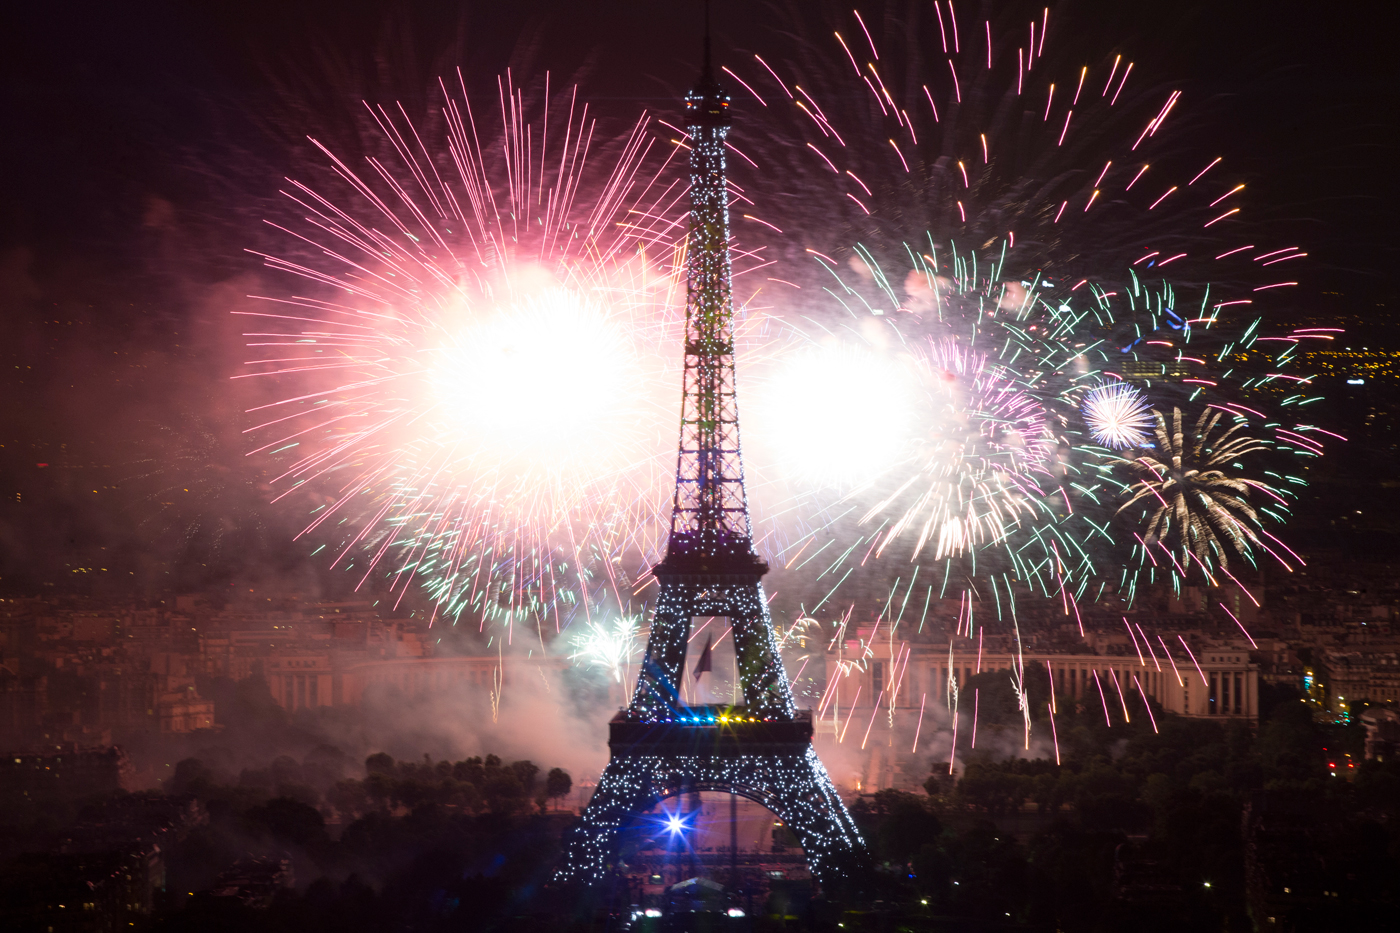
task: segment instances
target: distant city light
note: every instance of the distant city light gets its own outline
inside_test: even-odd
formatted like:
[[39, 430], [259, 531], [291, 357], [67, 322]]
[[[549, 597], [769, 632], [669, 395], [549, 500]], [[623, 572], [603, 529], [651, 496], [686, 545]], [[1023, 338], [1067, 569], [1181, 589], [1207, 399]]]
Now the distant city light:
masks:
[[1364, 378], [1355, 378], [1347, 380], [1347, 384], [1352, 385], [1361, 385], [1365, 382]]

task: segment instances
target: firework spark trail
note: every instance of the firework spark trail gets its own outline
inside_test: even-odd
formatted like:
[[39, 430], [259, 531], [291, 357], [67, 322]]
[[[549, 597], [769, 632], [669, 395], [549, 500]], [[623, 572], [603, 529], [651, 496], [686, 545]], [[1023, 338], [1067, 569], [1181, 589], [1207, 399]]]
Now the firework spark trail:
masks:
[[1152, 712], [1150, 702], [1148, 696], [1142, 686], [1135, 673], [1133, 676], [1134, 683], [1138, 688], [1142, 699], [1155, 733], [1159, 732], [1157, 725], [1155, 721], [1155, 716]]
[[1171, 653], [1162, 637], [1159, 634], [1158, 638], [1164, 650], [1165, 655], [1169, 661], [1180, 686], [1185, 686], [1185, 682], [1175, 664], [1174, 658]]
[[975, 749], [976, 743], [978, 719], [978, 713], [980, 702], [980, 688], [974, 688], [974, 712], [972, 720], [972, 733], [970, 747]]
[[1258, 646], [1252, 637], [1245, 628], [1243, 624], [1233, 612], [1223, 603], [1218, 603], [1221, 609], [1225, 611], [1236, 624], [1249, 641], [1252, 648], [1257, 650]]
[[[1039, 24], [1039, 43], [994, 37], [988, 21], [986, 47], [960, 53], [953, 42], [945, 70], [925, 77], [913, 71], [889, 82], [906, 58], [913, 70], [920, 56], [897, 49], [863, 62], [837, 30], [835, 68], [802, 83], [793, 105], [822, 137], [769, 154], [818, 152], [829, 175], [793, 174], [820, 182], [839, 203], [842, 194], [857, 203], [874, 198], [875, 214], [864, 203], [850, 227], [866, 245], [856, 247], [850, 264], [880, 293], [869, 299], [843, 281], [826, 290], [854, 316], [876, 315], [904, 349], [917, 344], [904, 311], [953, 323], [959, 315], [947, 313], [948, 298], [981, 294], [974, 313], [965, 313], [956, 336], [982, 352], [998, 347], [998, 363], [1021, 373], [1048, 368], [1057, 373], [1036, 385], [1030, 397], [1040, 402], [1075, 403], [1090, 431], [1071, 451], [1071, 470], [1081, 475], [1101, 467], [1101, 452], [1085, 452], [1094, 443], [1121, 448], [1151, 443], [1150, 401], [1172, 379], [1145, 379], [1142, 366], [1166, 355], [1162, 372], [1192, 364], [1233, 372], [1231, 357], [1253, 352], [1265, 338], [1246, 329], [1242, 335], [1217, 326], [1219, 309], [1255, 299], [1212, 296], [1207, 286], [1197, 315], [1175, 313], [1180, 302], [1168, 282], [1155, 292], [1142, 279], [1149, 269], [1168, 267], [1177, 278], [1201, 286], [1224, 260], [1260, 263], [1301, 255], [1303, 249], [1203, 248], [1200, 223], [1244, 187], [1221, 179], [1223, 156], [1197, 159], [1159, 142], [1182, 97], [1177, 90], [1153, 88], [1124, 93], [1134, 65], [1117, 56], [1098, 65], [1075, 62], [1067, 78], [1053, 74], [1066, 63], [1041, 59], [1050, 23]], [[1044, 494], [1061, 496], [1065, 510], [1078, 511], [1087, 495], [1092, 512], [1087, 523], [1057, 522], [1019, 510], [1008, 515], [994, 513], [982, 496], [972, 499], [993, 524], [1030, 533], [1039, 548], [1056, 539], [1075, 553], [1054, 555], [1054, 585], [1067, 610], [1079, 615], [1079, 602], [1097, 571], [1084, 543], [1104, 535], [1110, 522], [1098, 501], [1116, 496], [1122, 477], [1092, 476], [1053, 484], [999, 477], [1031, 504]], [[884, 554], [898, 536], [908, 532], [915, 554], [928, 543], [935, 553], [970, 549], [968, 537], [989, 524], [918, 521], [907, 511], [883, 531], [871, 555]], [[884, 219], [905, 216], [913, 203], [933, 223], [925, 244], [901, 243], [914, 265], [903, 296], [897, 293], [899, 279], [882, 272], [869, 243], [893, 244], [907, 234]], [[878, 473], [880, 447], [901, 450], [900, 456], [884, 456], [886, 467], [915, 462], [909, 443], [899, 444], [910, 427], [901, 421], [893, 430], [856, 425], [846, 449], [868, 454], [860, 469]], [[1094, 279], [1079, 277], [1071, 292], [1089, 284], [1087, 302], [1072, 309], [1047, 289], [1071, 284], [1053, 277], [1056, 262], [1081, 260], [1087, 249], [1093, 251]], [[1272, 553], [1268, 536], [1238, 519], [1208, 511], [1207, 521], [1232, 548]], [[1197, 528], [1195, 559], [1183, 559], [1185, 551], [1167, 554], [1177, 573], [1170, 585], [1178, 588], [1198, 568], [1212, 585], [1226, 555], [1213, 553]], [[1021, 95], [1043, 93], [1045, 139], [1036, 141], [998, 122], [1001, 114], [1022, 112]], [[1301, 455], [1318, 453], [1310, 439], [1255, 412], [1272, 439], [1257, 439], [1274, 451]], [[934, 126], [918, 128], [890, 88], [917, 87], [927, 99]], [[847, 132], [840, 146], [823, 145], [838, 122], [862, 125], [884, 121], [898, 143], [874, 126], [862, 133]], [[1084, 204], [1074, 228], [1049, 222], [1046, 206]], [[1205, 387], [1215, 392], [1219, 380], [1176, 372], [1193, 402]], [[1157, 164], [1156, 187], [1137, 201], [1125, 196], [1144, 177], [1150, 161]], [[1140, 565], [1125, 582], [1130, 602], [1140, 582], [1158, 582], [1160, 575]], [[788, 89], [770, 55], [754, 78], [755, 88], [770, 79]], [[830, 389], [841, 382], [839, 359], [822, 387], [848, 401], [861, 393]], [[1276, 375], [1235, 377], [1234, 389], [1257, 389]], [[842, 264], [823, 251], [805, 248], [833, 276]], [[1135, 562], [1156, 565], [1150, 528]], [[1113, 192], [1114, 214], [1088, 210], [1104, 192]], [[1245, 479], [1248, 490], [1270, 498], [1277, 492], [1270, 483]], [[847, 106], [846, 90], [871, 95], [864, 110]], [[793, 28], [820, 61], [822, 39]], [[921, 488], [896, 485], [878, 505]], [[1214, 351], [1201, 354], [1191, 342], [1215, 336]], [[1082, 358], [1088, 369], [1072, 376], [1063, 363]], [[986, 244], [971, 252], [953, 250], [953, 240]], [[1095, 73], [1102, 82], [1102, 95], [1083, 94]], [[1221, 224], [1211, 236], [1238, 237], [1237, 228]], [[832, 405], [813, 405], [828, 420], [841, 415]], [[1018, 269], [1045, 268], [1017, 285]], [[1022, 311], [1050, 319], [1039, 334], [1031, 318]], [[1001, 301], [1009, 288], [1022, 292], [1021, 301]], [[947, 25], [941, 12], [936, 40], [943, 43]], [[1039, 561], [1016, 559], [1017, 568], [1041, 566]], [[849, 65], [860, 83], [847, 87]], [[939, 119], [940, 101], [945, 115], [956, 110], [956, 119]], [[828, 474], [823, 481], [840, 485], [844, 478]], [[1014, 140], [1015, 147], [998, 149], [998, 140]], [[1056, 82], [1075, 93], [1055, 95]], [[922, 40], [912, 35], [906, 39], [911, 50]], [[901, 211], [878, 209], [883, 199]], [[1015, 312], [1022, 320], [1006, 322], [1007, 312]], [[807, 457], [803, 468], [812, 470], [815, 458]], [[1043, 84], [1027, 85], [1033, 72]], [[1314, 336], [1295, 332], [1288, 341]], [[1070, 131], [1069, 110], [1078, 111]], [[1016, 573], [1022, 585], [1038, 586]], [[939, 495], [931, 505], [952, 501]], [[953, 108], [966, 97], [970, 106]]]
[[1114, 668], [1110, 667], [1108, 670], [1110, 677], [1120, 698], [1120, 702], [1125, 716], [1125, 723], [1130, 723], [1130, 718], [1126, 704], [1126, 699], [1121, 684]]
[[872, 707], [872, 714], [861, 744], [861, 750], [865, 749], [875, 718], [879, 711], [881, 701], [884, 695], [884, 691], [881, 691]]
[[1097, 668], [1092, 671], [1097, 688], [1100, 694], [1106, 721], [1106, 725], [1111, 728], [1111, 721], [1105, 693]]
[[1142, 637], [1142, 641], [1147, 647], [1149, 654], [1153, 659], [1156, 671], [1160, 672], [1162, 670], [1149, 640], [1141, 626], [1135, 623], [1138, 633]]
[[897, 673], [890, 693], [889, 708], [889, 726], [893, 727], [895, 714], [897, 710], [899, 692], [908, 669], [908, 665], [912, 652], [910, 645], [905, 641], [900, 648], [900, 655], [894, 666]]
[[852, 701], [851, 708], [851, 712], [848, 716], [846, 726], [842, 729], [838, 743], [843, 745], [845, 735], [849, 727], [852, 720], [854, 711], [857, 706], [860, 693], [862, 688], [858, 685], [856, 693]]
[[1223, 416], [1220, 411], [1203, 410], [1189, 437], [1184, 431], [1182, 410], [1173, 408], [1169, 430], [1166, 416], [1154, 412], [1157, 452], [1141, 452], [1115, 462], [1148, 475], [1151, 479], [1137, 479], [1135, 494], [1118, 509], [1123, 513], [1150, 495], [1158, 501], [1155, 510], [1146, 520], [1146, 543], [1156, 543], [1173, 533], [1185, 564], [1193, 558], [1207, 569], [1214, 562], [1227, 567], [1229, 550], [1247, 554], [1251, 544], [1263, 546], [1254, 530], [1259, 514], [1244, 496], [1251, 489], [1273, 493], [1269, 484], [1224, 473], [1224, 469], [1250, 454], [1268, 449], [1264, 443], [1242, 432], [1244, 424], [1239, 421], [1222, 431], [1215, 431]]
[[[1168, 344], [1177, 359], [1228, 367], [1232, 351], [1248, 351], [1259, 338], [1256, 321], [1232, 333], [1217, 313], [1202, 327], [1200, 318], [1181, 325], [1169, 308], [1178, 300], [1169, 284], [1155, 293], [1137, 284], [1125, 293], [1126, 309], [1111, 300], [1115, 292], [1092, 288], [1088, 306], [1075, 307], [1045, 291], [1055, 283], [1031, 283], [1006, 301], [1009, 284], [992, 280], [940, 280], [933, 257], [918, 259], [905, 286], [936, 298], [920, 317], [880, 324], [898, 334], [914, 328], [944, 327], [965, 335], [960, 341], [1000, 349], [995, 365], [1010, 381], [1023, 380], [1015, 389], [1039, 406], [1047, 418], [1081, 432], [1079, 444], [1072, 440], [1067, 465], [1074, 475], [1053, 483], [1028, 472], [1012, 480], [1013, 471], [985, 470], [983, 457], [961, 475], [964, 480], [993, 472], [1005, 494], [1019, 497], [1017, 510], [1003, 509], [992, 496], [971, 496], [975, 516], [997, 519], [1009, 534], [988, 533], [989, 542], [1008, 550], [1022, 546], [1011, 538], [1033, 539], [1053, 562], [1053, 591], [1077, 617], [1086, 582], [1096, 574], [1097, 561], [1085, 545], [1092, 541], [1108, 542], [1107, 534], [1129, 532], [1104, 507], [1133, 481], [1120, 467], [1131, 463], [1148, 477], [1134, 492], [1151, 496], [1165, 517], [1172, 515], [1171, 504], [1158, 488], [1172, 479], [1154, 451], [1135, 450], [1115, 460], [1091, 441], [1087, 422], [1081, 422], [1084, 393], [1090, 389], [1097, 363], [1108, 376], [1130, 364], [1142, 368], [1141, 352], [1135, 345]], [[1172, 584], [1179, 587], [1196, 568], [1211, 582], [1230, 556], [1218, 550], [1222, 540], [1251, 563], [1250, 548], [1274, 555], [1267, 532], [1256, 530], [1259, 520], [1286, 520], [1286, 498], [1294, 491], [1247, 475], [1239, 478], [1244, 490], [1268, 496], [1270, 502], [1236, 518], [1227, 510], [1206, 509], [1205, 528], [1219, 528], [1215, 550], [1199, 529], [1186, 535], [1187, 543], [1196, 545], [1194, 555], [1162, 550], [1176, 571]], [[884, 553], [901, 533], [912, 532], [913, 559], [927, 542], [942, 557], [966, 541], [969, 533], [995, 526], [989, 521], [964, 523], [945, 521], [940, 538], [927, 518], [915, 523], [911, 504], [926, 506], [957, 500], [952, 495], [917, 501], [916, 432], [906, 423], [905, 457], [885, 457], [884, 473], [903, 470], [906, 478], [872, 501], [876, 515], [904, 495], [903, 509], [872, 544], [871, 556]], [[1274, 423], [1272, 439], [1247, 434], [1237, 414], [1229, 415], [1237, 421], [1219, 426], [1241, 441], [1223, 454], [1317, 453], [1296, 438], [1302, 434]], [[1163, 546], [1151, 534], [1163, 528], [1161, 521], [1140, 540], [1131, 580], [1125, 581], [1131, 597], [1138, 577], [1156, 581], [1154, 550]], [[1197, 341], [1211, 337], [1213, 349], [1193, 350], [1201, 356], [1187, 356], [1170, 340], [1144, 339], [1145, 328], [1168, 334], [1172, 326], [1190, 328]], [[921, 341], [900, 336], [887, 369], [918, 367]], [[1145, 385], [1155, 393], [1165, 389], [1188, 402], [1200, 395], [1199, 380], [1184, 380], [1179, 388], [1149, 380]], [[933, 437], [948, 431], [947, 418], [921, 417]], [[1259, 383], [1243, 369], [1232, 384], [1237, 391], [1253, 390]], [[829, 384], [842, 382], [839, 354], [830, 358]], [[953, 255], [943, 264], [958, 269], [975, 265], [975, 258]], [[1027, 561], [1013, 560], [1023, 585], [1022, 569], [1043, 566], [1043, 561]], [[835, 413], [838, 424], [850, 426], [859, 435], [858, 419], [844, 419]], [[1114, 334], [1129, 328], [1141, 336], [1125, 341]], [[971, 405], [960, 416], [971, 420], [979, 410]], [[862, 450], [876, 449], [874, 444], [852, 444]], [[1142, 390], [1130, 386], [1126, 391], [1141, 396]], [[856, 293], [848, 283], [840, 282], [843, 290]], [[1013, 316], [1003, 313], [1008, 306], [1017, 309]], [[940, 338], [945, 349], [953, 340]], [[889, 281], [877, 272], [876, 281]], [[925, 342], [940, 347], [939, 339]], [[1206, 417], [1207, 427], [1218, 423]]]
[[[807, 228], [845, 226], [855, 241], [885, 240], [898, 217], [910, 212], [928, 218], [938, 236], [975, 244], [1015, 237], [1031, 269], [1089, 254], [1117, 268], [1149, 253], [1191, 266], [1187, 276], [1198, 281], [1215, 275], [1210, 264], [1237, 254], [1227, 246], [1202, 246], [1201, 231], [1225, 243], [1250, 226], [1239, 208], [1223, 204], [1245, 188], [1222, 174], [1229, 168], [1223, 155], [1201, 156], [1173, 136], [1189, 125], [1180, 119], [1186, 100], [1176, 87], [1129, 82], [1135, 66], [1120, 55], [1073, 61], [1050, 40], [1050, 18], [996, 31], [987, 19], [985, 42], [970, 43], [967, 53], [944, 39], [955, 16], [938, 6], [937, 23], [889, 34], [878, 56], [873, 45], [844, 38], [867, 34], [859, 10], [849, 13], [849, 27], [832, 31], [826, 22], [799, 16], [783, 34], [784, 49], [729, 70], [766, 109], [767, 122], [792, 118], [791, 126], [776, 127], [766, 162], [785, 169], [768, 174], [769, 181], [795, 177], [828, 194], [827, 204]], [[1151, 164], [1160, 187], [1134, 189]], [[778, 98], [769, 109], [763, 86], [781, 88], [790, 110]], [[947, 44], [945, 56], [928, 58], [926, 48]], [[1027, 125], [1020, 118], [1028, 110], [1043, 117]], [[886, 200], [901, 206], [898, 213], [881, 209]], [[782, 74], [801, 70], [800, 81]]]
[[[1331, 339], [1306, 327], [1279, 338], [1259, 331], [1260, 302], [1290, 283], [1200, 288], [1218, 269], [1238, 278], [1306, 252], [1240, 246], [1240, 208], [1216, 216], [1241, 190], [1218, 158], [1182, 160], [1162, 142], [1186, 105], [1174, 89], [1126, 87], [1133, 63], [1076, 64], [1068, 73], [1045, 51], [1049, 15], [1013, 41], [987, 34], [961, 54], [952, 4], [937, 17], [948, 67], [910, 81], [896, 75], [905, 51], [873, 43], [864, 22], [840, 38], [840, 79], [784, 80], [782, 60], [728, 72], [770, 113], [790, 103], [804, 135], [786, 155], [817, 165], [833, 222], [804, 225], [802, 217], [763, 219], [762, 183], [749, 219], [760, 238], [809, 227], [860, 247], [805, 246], [849, 320], [785, 321], [803, 347], [774, 361], [810, 375], [768, 380], [791, 391], [788, 440], [772, 431], [775, 499], [783, 502], [794, 487], [818, 505], [785, 559], [795, 573], [810, 561], [833, 581], [815, 615], [867, 561], [906, 557], [960, 596], [958, 632], [979, 633], [1014, 590], [1054, 599], [1081, 624], [1109, 576], [1130, 605], [1140, 586], [1166, 582], [1178, 590], [1198, 569], [1212, 585], [1228, 560], [1286, 551], [1259, 523], [1285, 520], [1290, 488], [1245, 474], [1233, 501], [1198, 504], [1204, 525], [1182, 525], [1150, 412], [1223, 413], [1219, 427], [1251, 441], [1250, 458], [1319, 455], [1320, 429], [1277, 416], [1311, 400], [1308, 377], [1283, 372], [1303, 342]], [[337, 175], [362, 203], [352, 211], [294, 182], [289, 197], [307, 212], [308, 232], [287, 231], [319, 255], [266, 260], [326, 293], [273, 300], [286, 333], [250, 335], [268, 350], [263, 377], [331, 380], [296, 391], [261, 429], [305, 446], [278, 482], [325, 498], [308, 532], [339, 537], [338, 561], [365, 580], [392, 563], [394, 587], [425, 581], [448, 619], [470, 610], [510, 628], [518, 618], [567, 626], [572, 610], [645, 590], [612, 564], [618, 552], [655, 549], [647, 491], [667, 487], [645, 440], [671, 404], [649, 399], [614, 432], [629, 453], [602, 469], [567, 446], [570, 474], [553, 465], [568, 437], [471, 443], [509, 424], [551, 425], [579, 419], [577, 385], [548, 378], [576, 366], [577, 339], [554, 354], [506, 327], [484, 342], [466, 324], [503, 305], [506, 319], [571, 317], [591, 336], [615, 324], [614, 343], [587, 349], [662, 387], [666, 363], [637, 348], [666, 344], [684, 185], [667, 168], [686, 135], [656, 145], [640, 124], [617, 142], [618, 162], [592, 178], [602, 137], [574, 94], [560, 132], [527, 117], [527, 98], [506, 80], [499, 95], [500, 135], [445, 89], [446, 154], [434, 155], [401, 111], [370, 109], [401, 165], [372, 159], [363, 179], [322, 146]], [[929, 220], [927, 242], [910, 240], [884, 206], [895, 202]], [[996, 114], [1044, 112], [1034, 138], [1020, 139]], [[836, 433], [840, 457], [812, 457], [811, 437]], [[511, 358], [491, 370], [472, 355], [483, 342]], [[823, 713], [852, 667], [842, 662], [819, 706]], [[460, 413], [444, 400], [476, 392], [483, 402]], [[853, 123], [845, 87], [870, 96]], [[870, 525], [843, 537], [835, 513]], [[748, 248], [737, 251], [758, 269], [774, 260]], [[415, 379], [428, 385], [425, 405], [403, 387]], [[899, 253], [907, 255], [907, 275], [886, 273]], [[948, 697], [957, 729], [957, 687], [950, 674]], [[763, 176], [786, 175], [766, 152]], [[891, 645], [900, 620], [889, 600]], [[873, 60], [857, 62], [863, 33]], [[1025, 683], [1013, 687], [1028, 717]], [[1298, 394], [1275, 403], [1283, 382]], [[1256, 315], [1247, 328], [1228, 312]], [[1261, 354], [1271, 365], [1236, 365]], [[631, 403], [648, 393], [617, 391]]]
[[1125, 627], [1129, 634], [1139, 658], [1140, 665], [1145, 667], [1145, 660], [1142, 653], [1141, 647], [1138, 642], [1137, 637], [1127, 619], [1125, 615], [1122, 619]]
[[[1178, 590], [1198, 571], [1212, 587], [1218, 575], [1239, 584], [1225, 564], [1283, 551], [1257, 523], [1287, 519], [1286, 500], [1274, 482], [1280, 474], [1249, 475], [1279, 464], [1277, 455], [1316, 455], [1312, 426], [1293, 420], [1269, 424], [1264, 409], [1275, 404], [1259, 392], [1257, 369], [1238, 368], [1232, 355], [1265, 346], [1257, 318], [1234, 321], [1205, 288], [1196, 317], [1172, 310], [1186, 303], [1169, 282], [1150, 288], [1136, 278], [1121, 291], [1092, 284], [1082, 295], [1050, 278], [1014, 287], [991, 271], [982, 279], [959, 278], [978, 264], [975, 255], [918, 256], [910, 252], [914, 267], [906, 278], [906, 305], [924, 301], [920, 311], [878, 325], [896, 337], [881, 346], [862, 334], [866, 348], [878, 348], [891, 363], [917, 371], [917, 350], [953, 334], [992, 358], [1059, 429], [1062, 446], [1057, 465], [1065, 475], [1052, 481], [1038, 475], [1016, 489], [1025, 507], [1003, 526], [1004, 533], [959, 554], [959, 635], [972, 637], [974, 604], [987, 598], [974, 592], [988, 583], [996, 596], [999, 620], [1003, 580], [1009, 597], [1013, 583], [1054, 596], [1082, 627], [1080, 604], [1108, 582], [1100, 568], [1123, 573], [1115, 583], [1130, 603], [1141, 586], [1164, 581]], [[1217, 539], [1235, 548], [1230, 554], [1204, 544], [1188, 551], [1201, 537], [1162, 536], [1162, 528], [1142, 529], [1123, 502], [1148, 487], [1151, 500], [1171, 515], [1175, 461], [1154, 448], [1137, 447], [1116, 455], [1093, 438], [1085, 399], [1095, 386], [1124, 386], [1124, 372], [1133, 375], [1134, 408], [1189, 406], [1207, 434], [1239, 442], [1225, 451], [1216, 443], [1212, 455], [1225, 462], [1249, 493], [1266, 495], [1270, 501], [1245, 503], [1254, 513], [1219, 519]], [[932, 534], [920, 541], [915, 527], [891, 521], [873, 538], [868, 559], [885, 556], [903, 531], [918, 574], [929, 566], [916, 550], [925, 544], [950, 566], [940, 569], [946, 592], [952, 560]], [[839, 283], [834, 291], [851, 309], [874, 308], [876, 300], [849, 283], [823, 258], [823, 269]], [[862, 253], [861, 278], [880, 295], [898, 278], [879, 270], [869, 253]], [[1203, 367], [1178, 382], [1139, 377], [1146, 359], [1162, 367]], [[908, 479], [915, 457], [887, 458], [885, 470]], [[1030, 703], [1023, 683], [1012, 683], [1024, 716], [1029, 720]], [[873, 504], [888, 508], [899, 499], [897, 486]], [[1142, 665], [1147, 664], [1136, 631], [1127, 626]], [[1141, 482], [1128, 471], [1134, 463], [1148, 480]], [[1007, 623], [1020, 644], [1014, 611]], [[1125, 688], [1114, 678], [1127, 717]], [[1196, 442], [1183, 438], [1187, 454], [1194, 454]], [[907, 510], [918, 489], [913, 490], [900, 505]], [[849, 492], [839, 502], [858, 502], [860, 497]], [[833, 383], [842, 380], [840, 371], [827, 375]]]
[[955, 757], [956, 753], [959, 718], [954, 708], [953, 722], [953, 726], [951, 734], [949, 764], [949, 773], [951, 776], [954, 772]]
[[1178, 639], [1181, 643], [1195, 666], [1202, 681], [1203, 687], [1208, 687], [1208, 682], [1194, 654], [1191, 650], [1189, 645], [1181, 635], [1177, 635]]
[[952, 340], [941, 340], [916, 349], [913, 356], [925, 378], [925, 392], [938, 411], [926, 422], [937, 426], [931, 436], [919, 439], [915, 473], [866, 513], [865, 521], [883, 512], [913, 487], [922, 487], [912, 504], [896, 519], [882, 539], [877, 556], [908, 528], [918, 527], [913, 553], [915, 558], [935, 533], [934, 560], [1001, 538], [1022, 513], [1033, 509], [1026, 500], [1042, 495], [1034, 474], [1046, 472], [1043, 465], [1049, 458], [1053, 441], [1040, 406], [982, 354], [972, 352]]

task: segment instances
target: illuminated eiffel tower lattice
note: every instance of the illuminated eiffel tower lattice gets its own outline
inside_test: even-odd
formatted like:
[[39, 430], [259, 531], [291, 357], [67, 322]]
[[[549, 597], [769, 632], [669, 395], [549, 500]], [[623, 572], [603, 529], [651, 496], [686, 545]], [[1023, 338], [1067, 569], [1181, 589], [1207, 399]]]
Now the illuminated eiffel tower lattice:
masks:
[[[754, 550], [744, 480], [736, 399], [725, 141], [730, 124], [729, 98], [711, 71], [707, 35], [704, 70], [696, 87], [685, 97], [691, 172], [683, 406], [673, 511], [666, 556], [653, 570], [660, 588], [645, 655], [631, 704], [610, 721], [610, 760], [579, 823], [568, 840], [561, 877], [597, 881], [611, 870], [622, 827], [664, 799], [700, 791], [728, 792], [754, 800], [776, 813], [797, 836], [818, 881], [832, 880], [864, 861], [865, 845], [812, 746], [812, 713], [796, 709], [772, 628], [761, 580], [769, 567]], [[686, 706], [680, 692], [693, 617], [724, 617], [732, 628], [743, 704], [731, 706]]]

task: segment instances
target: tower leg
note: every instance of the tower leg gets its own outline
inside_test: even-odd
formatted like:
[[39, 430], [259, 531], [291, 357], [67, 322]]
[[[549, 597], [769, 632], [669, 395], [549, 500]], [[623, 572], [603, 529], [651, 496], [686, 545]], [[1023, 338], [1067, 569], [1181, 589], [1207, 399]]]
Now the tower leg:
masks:
[[684, 670], [691, 615], [690, 601], [686, 587], [662, 582], [646, 650], [632, 703], [633, 709], [652, 714], [678, 708], [681, 704], [679, 689]]
[[729, 885], [731, 889], [736, 889], [738, 880], [737, 853], [737, 794], [730, 794], [730, 870]]
[[603, 879], [615, 861], [620, 830], [629, 819], [655, 806], [661, 800], [695, 790], [725, 792], [753, 799], [777, 815], [797, 835], [813, 875], [823, 884], [862, 869], [866, 856], [865, 843], [814, 750], [809, 745], [804, 752], [729, 756], [615, 755], [608, 765], [581, 820], [566, 841], [565, 859], [559, 877], [593, 883]]
[[737, 588], [728, 596], [732, 605], [731, 616], [740, 681], [743, 687], [745, 706], [765, 716], [792, 716], [796, 712], [786, 674], [782, 664], [761, 583]]

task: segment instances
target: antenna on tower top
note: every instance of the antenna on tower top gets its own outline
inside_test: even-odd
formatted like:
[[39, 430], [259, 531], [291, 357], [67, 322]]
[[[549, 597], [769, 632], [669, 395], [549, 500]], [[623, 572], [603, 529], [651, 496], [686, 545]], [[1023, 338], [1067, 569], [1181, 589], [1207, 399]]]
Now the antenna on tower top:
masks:
[[706, 79], [712, 79], [711, 52], [710, 11], [711, 7], [710, 0], [704, 0], [704, 37], [702, 77]]

